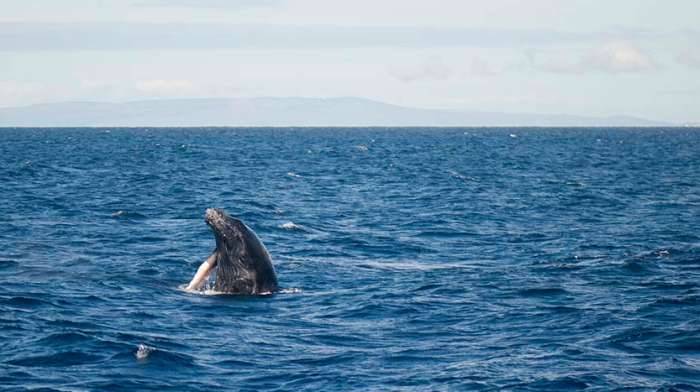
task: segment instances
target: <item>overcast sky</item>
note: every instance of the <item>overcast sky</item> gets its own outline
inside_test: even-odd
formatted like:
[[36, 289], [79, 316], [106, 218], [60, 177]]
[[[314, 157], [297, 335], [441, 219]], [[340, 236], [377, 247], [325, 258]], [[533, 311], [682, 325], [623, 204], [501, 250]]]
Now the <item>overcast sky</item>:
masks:
[[0, 107], [63, 101], [123, 101], [153, 98], [275, 96], [331, 97], [354, 96], [414, 107], [510, 112], [561, 113], [596, 116], [629, 115], [675, 122], [700, 122], [700, 1], [597, 0], [422, 0], [62, 0], [0, 0]]

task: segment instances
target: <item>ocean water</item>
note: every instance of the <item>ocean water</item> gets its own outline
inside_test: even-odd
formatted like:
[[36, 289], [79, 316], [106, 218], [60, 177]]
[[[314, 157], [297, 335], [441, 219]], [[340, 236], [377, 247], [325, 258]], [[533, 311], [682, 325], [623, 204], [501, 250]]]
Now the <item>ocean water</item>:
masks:
[[[698, 390], [700, 386], [700, 129], [387, 129], [0, 129], [0, 390], [128, 391], [305, 390]], [[254, 297], [191, 294], [180, 290], [215, 246], [203, 216], [207, 207], [222, 207], [251, 226], [270, 250], [283, 291], [272, 296]]]

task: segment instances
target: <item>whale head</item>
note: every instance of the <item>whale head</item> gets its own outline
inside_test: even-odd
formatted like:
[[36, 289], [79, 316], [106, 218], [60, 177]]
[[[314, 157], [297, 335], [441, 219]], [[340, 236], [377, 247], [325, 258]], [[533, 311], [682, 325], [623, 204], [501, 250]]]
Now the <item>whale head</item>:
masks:
[[238, 243], [235, 238], [237, 233], [239, 233], [239, 226], [243, 223], [238, 220], [231, 217], [225, 213], [223, 209], [217, 208], [208, 208], [205, 212], [205, 221], [212, 230], [216, 239], [217, 249], [221, 245], [232, 245], [235, 247]]
[[256, 294], [273, 292], [277, 290], [277, 281], [275, 272], [268, 252], [255, 233], [240, 220], [232, 217], [225, 213], [223, 209], [217, 208], [208, 208], [205, 213], [205, 221], [213, 231], [216, 243], [216, 257], [217, 271], [214, 289], [223, 292], [241, 294]]

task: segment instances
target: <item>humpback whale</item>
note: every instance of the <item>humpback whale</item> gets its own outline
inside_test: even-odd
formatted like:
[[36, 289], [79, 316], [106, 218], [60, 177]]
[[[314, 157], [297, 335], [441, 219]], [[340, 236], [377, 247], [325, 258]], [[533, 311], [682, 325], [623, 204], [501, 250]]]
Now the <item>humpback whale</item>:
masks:
[[223, 209], [215, 208], [208, 208], [205, 213], [205, 221], [211, 228], [215, 237], [216, 247], [210, 256], [204, 261], [185, 290], [198, 290], [203, 286], [211, 272], [216, 268], [216, 275], [213, 290], [224, 293], [250, 295], [270, 294], [278, 289], [277, 277], [268, 251], [254, 232], [240, 220], [226, 214]]

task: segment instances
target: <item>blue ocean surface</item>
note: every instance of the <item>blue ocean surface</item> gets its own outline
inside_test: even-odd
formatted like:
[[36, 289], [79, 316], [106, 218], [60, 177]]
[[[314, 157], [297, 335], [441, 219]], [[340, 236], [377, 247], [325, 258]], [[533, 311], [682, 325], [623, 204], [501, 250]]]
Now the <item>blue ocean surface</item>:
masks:
[[[700, 129], [604, 129], [469, 128], [241, 129], [11, 129], [0, 129], [0, 390], [112, 391], [323, 390], [642, 390], [687, 391], [700, 389]], [[282, 290], [272, 296], [195, 295], [181, 290], [214, 247], [213, 235], [203, 219], [207, 207], [221, 207], [253, 228], [271, 253]]]

